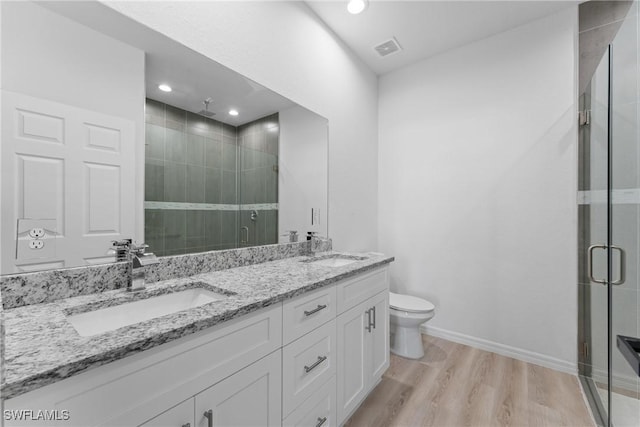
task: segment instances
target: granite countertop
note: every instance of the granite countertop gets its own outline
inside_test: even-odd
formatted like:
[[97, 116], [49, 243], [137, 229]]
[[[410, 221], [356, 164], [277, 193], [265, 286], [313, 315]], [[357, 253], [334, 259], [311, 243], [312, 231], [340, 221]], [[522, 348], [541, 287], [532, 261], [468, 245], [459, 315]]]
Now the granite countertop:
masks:
[[[357, 274], [392, 262], [395, 258], [376, 253], [352, 254], [334, 252], [316, 253], [315, 258], [325, 258], [337, 253], [357, 260], [352, 263], [339, 267], [322, 266], [312, 262], [304, 262], [311, 257], [302, 256], [212, 272], [189, 277], [162, 281], [147, 285], [147, 290], [137, 293], [115, 290], [69, 298], [53, 302], [20, 307], [4, 311], [5, 341], [4, 381], [1, 387], [3, 400], [11, 398], [147, 349], [152, 348], [285, 300], [328, 285]], [[192, 286], [195, 281], [204, 283], [206, 287], [229, 296], [225, 299], [89, 337], [82, 337], [67, 320], [66, 315], [84, 312], [160, 294], [178, 291]]]

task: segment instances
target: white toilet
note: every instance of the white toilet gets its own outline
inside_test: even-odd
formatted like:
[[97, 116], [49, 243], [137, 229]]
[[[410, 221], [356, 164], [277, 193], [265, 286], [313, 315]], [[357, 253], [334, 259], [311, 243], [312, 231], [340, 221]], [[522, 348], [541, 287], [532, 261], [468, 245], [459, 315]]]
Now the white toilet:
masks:
[[421, 336], [419, 328], [421, 324], [432, 318], [435, 314], [435, 306], [428, 301], [417, 297], [389, 292], [391, 333], [390, 346], [393, 353], [403, 357], [414, 359], [418, 359], [423, 357], [424, 353]]

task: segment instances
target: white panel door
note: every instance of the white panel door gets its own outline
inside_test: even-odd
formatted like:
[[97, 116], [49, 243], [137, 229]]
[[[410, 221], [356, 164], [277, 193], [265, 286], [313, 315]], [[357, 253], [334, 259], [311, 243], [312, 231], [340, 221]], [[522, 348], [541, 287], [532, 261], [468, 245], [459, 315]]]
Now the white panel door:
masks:
[[[2, 146], [0, 156], [2, 171], [1, 196], [1, 230], [2, 239], [0, 272], [4, 274], [48, 268], [52, 265], [70, 267], [114, 261], [112, 256], [107, 254], [112, 240], [134, 236], [135, 218], [135, 123], [129, 120], [7, 91], [2, 91]], [[43, 239], [45, 245], [55, 244], [55, 251], [41, 251], [42, 256], [38, 257], [38, 249], [34, 249], [27, 258], [22, 258], [16, 250], [17, 220], [24, 219], [55, 219], [56, 228]]]

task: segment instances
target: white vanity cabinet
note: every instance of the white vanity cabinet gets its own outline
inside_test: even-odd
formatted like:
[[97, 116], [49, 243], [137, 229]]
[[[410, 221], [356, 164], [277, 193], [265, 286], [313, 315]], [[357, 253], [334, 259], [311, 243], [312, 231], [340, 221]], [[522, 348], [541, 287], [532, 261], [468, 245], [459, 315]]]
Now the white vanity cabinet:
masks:
[[[338, 294], [352, 295], [349, 305], [343, 305], [344, 311], [337, 318], [338, 369], [337, 376], [337, 419], [340, 424], [345, 422], [379, 381], [389, 365], [389, 330], [388, 285], [382, 286], [385, 290], [380, 291], [382, 282], [387, 283], [385, 270], [338, 285]], [[377, 290], [378, 294], [370, 295]]]
[[[380, 379], [389, 364], [389, 324], [387, 267], [381, 267], [240, 317], [210, 328], [40, 388], [4, 402], [4, 410], [56, 410], [69, 412], [69, 420], [45, 423], [49, 426], [80, 427], [98, 426], [199, 427], [247, 425], [258, 426], [338, 426], [344, 423]], [[42, 420], [17, 422], [5, 420], [4, 426], [42, 426]]]
[[[339, 282], [334, 286], [324, 288], [287, 302], [283, 305], [283, 336], [286, 344], [283, 349], [283, 425], [288, 426], [300, 425], [321, 427], [342, 425], [355, 410], [378, 382], [389, 365], [389, 341], [388, 274], [386, 266]], [[312, 368], [308, 373], [303, 368]], [[315, 360], [316, 366], [310, 365]]]
[[[172, 425], [175, 415], [178, 427], [188, 424], [206, 427], [198, 413], [183, 418], [178, 414], [190, 404], [180, 404], [207, 390], [222, 389], [226, 392], [232, 389], [226, 381], [233, 378], [241, 382], [241, 373], [251, 369], [251, 376], [259, 383], [265, 399], [269, 399], [269, 404], [278, 408], [276, 426], [281, 424], [280, 406], [280, 371], [282, 339], [282, 303], [269, 307], [151, 349], [133, 355], [8, 400], [4, 402], [5, 410], [69, 410], [70, 419], [46, 424], [41, 421], [16, 422], [5, 420], [5, 426], [35, 426], [50, 425], [70, 427], [109, 426], [138, 426], [148, 422], [153, 426]], [[268, 369], [269, 387], [263, 387], [255, 367], [260, 371]], [[277, 359], [277, 372], [272, 364], [260, 365], [270, 357]], [[215, 398], [209, 405], [216, 406]]]

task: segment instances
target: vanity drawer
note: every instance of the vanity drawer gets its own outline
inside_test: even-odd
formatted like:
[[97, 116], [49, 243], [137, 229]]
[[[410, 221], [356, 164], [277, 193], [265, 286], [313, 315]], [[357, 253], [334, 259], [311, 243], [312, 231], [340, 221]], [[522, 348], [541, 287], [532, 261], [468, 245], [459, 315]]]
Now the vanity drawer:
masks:
[[332, 427], [337, 426], [336, 397], [336, 378], [334, 375], [330, 380], [323, 385], [288, 416], [283, 421], [283, 426], [288, 427], [300, 426], [323, 427]]
[[330, 320], [336, 317], [336, 290], [335, 286], [329, 286], [287, 301], [283, 306], [283, 341], [285, 345], [304, 335]]
[[382, 291], [387, 290], [389, 286], [388, 281], [388, 267], [382, 267], [382, 268], [339, 282], [336, 286], [337, 309], [339, 314], [344, 312]]
[[283, 366], [283, 416], [287, 416], [303, 402], [307, 399], [336, 373], [336, 323], [334, 319], [329, 322], [283, 348], [282, 360]]

